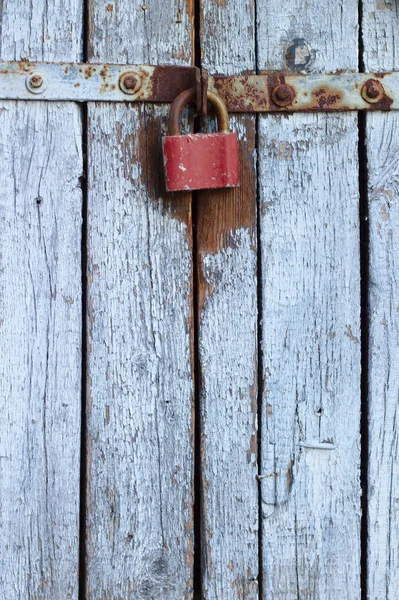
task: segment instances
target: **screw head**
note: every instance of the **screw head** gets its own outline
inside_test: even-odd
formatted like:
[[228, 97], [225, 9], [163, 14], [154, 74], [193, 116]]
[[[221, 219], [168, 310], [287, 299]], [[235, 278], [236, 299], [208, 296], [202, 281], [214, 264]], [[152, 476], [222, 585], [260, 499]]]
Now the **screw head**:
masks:
[[41, 76], [42, 75], [37, 74], [31, 76], [30, 81], [31, 86], [37, 88], [41, 87], [43, 84], [43, 80]]
[[26, 81], [26, 87], [31, 93], [40, 94], [45, 90], [46, 86], [45, 80], [42, 74], [38, 72], [34, 72], [27, 76]]
[[122, 92], [126, 94], [131, 94], [129, 95], [136, 94], [140, 90], [142, 83], [141, 79], [138, 73], [134, 72], [126, 72], [121, 75], [119, 79], [119, 86]]
[[385, 91], [383, 85], [378, 80], [370, 79], [364, 83], [361, 92], [362, 97], [367, 103], [371, 104], [376, 103], [381, 100], [384, 95]]
[[294, 89], [290, 86], [285, 84], [282, 84], [275, 87], [272, 91], [272, 99], [274, 103], [278, 106], [283, 107], [291, 105], [295, 97], [295, 93]]

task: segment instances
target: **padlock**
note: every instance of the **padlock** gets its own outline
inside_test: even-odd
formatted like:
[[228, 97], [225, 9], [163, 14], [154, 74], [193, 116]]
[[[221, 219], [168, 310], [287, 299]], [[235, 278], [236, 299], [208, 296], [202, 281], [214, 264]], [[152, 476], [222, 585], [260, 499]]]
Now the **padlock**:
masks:
[[168, 134], [163, 141], [163, 153], [167, 191], [176, 191], [231, 187], [239, 186], [239, 174], [238, 141], [236, 133], [230, 132], [229, 128], [227, 108], [220, 97], [215, 93], [208, 90], [208, 99], [216, 109], [218, 126], [218, 133], [202, 133], [181, 135], [180, 122], [183, 109], [189, 102], [195, 102], [197, 95], [196, 88], [191, 88], [181, 93], [174, 101], [171, 107], [169, 122]]

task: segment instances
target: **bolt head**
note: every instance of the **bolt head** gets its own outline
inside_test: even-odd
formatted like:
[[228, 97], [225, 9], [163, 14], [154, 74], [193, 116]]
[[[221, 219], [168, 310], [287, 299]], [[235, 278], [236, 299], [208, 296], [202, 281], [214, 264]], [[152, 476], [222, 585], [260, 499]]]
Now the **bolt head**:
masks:
[[272, 92], [272, 99], [274, 103], [278, 106], [283, 107], [291, 105], [295, 97], [295, 93], [294, 89], [290, 86], [285, 84], [282, 84], [275, 87]]
[[32, 75], [30, 79], [30, 84], [31, 82], [32, 87], [39, 88], [43, 84], [43, 80], [41, 76], [39, 75]]
[[128, 72], [121, 75], [119, 81], [119, 86], [122, 92], [126, 94], [136, 94], [140, 90], [142, 83], [141, 78], [139, 74], [135, 72]]
[[27, 76], [26, 81], [26, 86], [28, 90], [32, 93], [36, 94], [40, 94], [45, 90], [46, 86], [47, 88], [44, 76], [38, 72], [34, 72]]
[[372, 79], [368, 79], [364, 84], [361, 91], [362, 96], [365, 101], [370, 104], [376, 103], [381, 100], [384, 95], [385, 91], [383, 86], [380, 81]]
[[283, 87], [278, 88], [276, 92], [276, 98], [277, 98], [282, 101], [286, 101], [290, 96], [290, 94], [288, 90], [283, 86]]
[[134, 77], [130, 75], [130, 76], [125, 77], [124, 82], [125, 87], [130, 90], [135, 88], [137, 84], [137, 79]]
[[373, 99], [377, 98], [379, 94], [379, 90], [376, 88], [372, 86], [367, 89], [367, 94], [369, 98]]

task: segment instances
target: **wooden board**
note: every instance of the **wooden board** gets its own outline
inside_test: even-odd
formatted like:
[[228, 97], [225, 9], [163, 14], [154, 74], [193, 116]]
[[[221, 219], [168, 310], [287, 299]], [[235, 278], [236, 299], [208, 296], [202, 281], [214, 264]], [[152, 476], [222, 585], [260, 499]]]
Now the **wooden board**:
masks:
[[[89, 174], [88, 179], [88, 387], [87, 410], [88, 427], [87, 466], [87, 598], [97, 600], [131, 598], [173, 600], [192, 597], [193, 561], [193, 428], [192, 319], [192, 235], [190, 194], [166, 196], [163, 190], [161, 130], [165, 131], [169, 106], [89, 104], [88, 143]], [[193, 6], [185, 2], [178, 19], [175, 1], [170, 0], [133, 4], [127, 1], [108, 4], [93, 0], [89, 4], [89, 58], [93, 61], [191, 64]]]
[[[360, 488], [359, 484], [360, 362], [360, 300], [357, 118], [355, 114], [327, 115], [298, 115], [260, 116], [259, 123], [260, 229], [262, 268], [262, 353], [263, 387], [261, 459], [263, 598], [276, 600], [311, 599], [360, 599]], [[329, 72], [339, 69], [357, 69], [357, 2], [351, 0], [323, 5], [313, 0], [305, 3], [293, 0], [278, 7], [268, 0], [257, 2], [258, 69]]]
[[[366, 138], [368, 182], [369, 242], [369, 377], [368, 393], [369, 415], [368, 512], [368, 599], [373, 600], [395, 600], [399, 584], [399, 452], [398, 444], [399, 426], [398, 402], [399, 388], [399, 294], [398, 271], [399, 241], [399, 156], [398, 151], [399, 115], [378, 113], [366, 116]], [[367, 0], [363, 2], [363, 39], [365, 68], [378, 71], [398, 69], [397, 43], [399, 16], [394, 3], [374, 2]]]
[[[0, 408], [2, 417], [0, 424], [0, 526], [1, 536], [0, 597], [9, 600], [26, 599], [59, 600], [78, 599], [79, 477], [81, 399], [81, 192], [79, 178], [82, 172], [80, 107], [67, 103], [46, 104], [9, 101], [0, 104]], [[81, 60], [82, 2], [67, 0], [55, 8], [38, 1], [30, 2], [21, 0], [0, 3], [0, 55], [2, 60]]]
[[[231, 128], [238, 133], [240, 148], [241, 188], [200, 193], [196, 196], [197, 229], [199, 346], [202, 490], [202, 554], [203, 598], [209, 600], [258, 599], [258, 556], [257, 409], [257, 281], [255, 116], [244, 115], [230, 118]], [[229, 74], [245, 71], [253, 72], [255, 65], [255, 3], [242, 1], [224, 3], [202, 2], [201, 23], [201, 44], [202, 64], [210, 73]]]

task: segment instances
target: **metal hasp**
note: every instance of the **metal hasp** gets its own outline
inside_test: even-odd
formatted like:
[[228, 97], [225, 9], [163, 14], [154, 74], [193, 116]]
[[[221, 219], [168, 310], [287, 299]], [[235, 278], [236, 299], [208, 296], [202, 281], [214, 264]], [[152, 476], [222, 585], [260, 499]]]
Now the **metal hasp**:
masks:
[[287, 75], [278, 73], [255, 75], [211, 76], [208, 81], [207, 72], [196, 67], [169, 65], [160, 66], [71, 63], [38, 63], [22, 61], [0, 63], [0, 99], [20, 100], [74, 101], [79, 102], [95, 101], [128, 102], [171, 102], [184, 90], [195, 87], [197, 91], [197, 105], [200, 113], [206, 113], [206, 97], [207, 87], [220, 95], [230, 112], [296, 112], [370, 110], [399, 110], [399, 72], [375, 73], [368, 74], [344, 72], [335, 74]]

